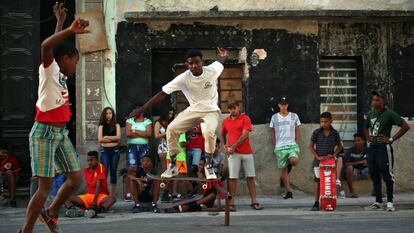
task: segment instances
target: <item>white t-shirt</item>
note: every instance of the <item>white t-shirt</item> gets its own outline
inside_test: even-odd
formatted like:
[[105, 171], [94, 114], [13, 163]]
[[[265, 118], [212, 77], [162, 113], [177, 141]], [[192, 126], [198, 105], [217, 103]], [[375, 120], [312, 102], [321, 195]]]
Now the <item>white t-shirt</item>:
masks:
[[284, 117], [277, 113], [272, 116], [270, 124], [270, 127], [275, 129], [276, 147], [281, 147], [283, 146], [296, 144], [295, 137], [295, 128], [301, 124], [301, 123], [297, 114], [295, 113], [289, 112], [287, 116]]
[[163, 86], [162, 90], [167, 94], [170, 94], [176, 91], [182, 91], [185, 96], [191, 105], [184, 111], [203, 112], [220, 111], [218, 104], [218, 100], [217, 81], [224, 68], [224, 66], [219, 62], [216, 61], [208, 66], [203, 66], [203, 73], [199, 76], [194, 76], [189, 69], [175, 78], [167, 84]]

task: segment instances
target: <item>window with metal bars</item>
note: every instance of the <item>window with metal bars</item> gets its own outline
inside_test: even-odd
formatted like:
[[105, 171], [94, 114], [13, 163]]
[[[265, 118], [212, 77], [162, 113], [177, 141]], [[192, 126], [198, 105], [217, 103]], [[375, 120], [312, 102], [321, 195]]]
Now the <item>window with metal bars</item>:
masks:
[[339, 131], [342, 140], [353, 140], [353, 134], [357, 132], [358, 128], [357, 123], [357, 59], [343, 59], [327, 58], [325, 59], [321, 59], [319, 64], [320, 78], [320, 101], [321, 99], [320, 111], [323, 112], [328, 111], [332, 113], [333, 117], [333, 127]]

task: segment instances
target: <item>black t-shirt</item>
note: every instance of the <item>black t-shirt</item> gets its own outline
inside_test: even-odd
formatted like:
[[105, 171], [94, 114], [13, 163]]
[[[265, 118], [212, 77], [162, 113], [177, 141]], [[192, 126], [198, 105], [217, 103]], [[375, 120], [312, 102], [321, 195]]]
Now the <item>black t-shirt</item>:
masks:
[[[346, 151], [345, 156], [345, 160], [347, 163], [350, 162], [359, 162], [365, 160], [367, 160], [367, 149], [365, 146], [362, 152], [358, 153], [355, 146], [353, 146]], [[357, 165], [354, 167], [361, 168], [365, 168], [366, 166], [361, 165]]]
[[116, 136], [116, 126], [113, 126], [105, 124], [104, 126], [103, 124], [103, 127], [102, 132], [103, 136]]
[[[147, 177], [147, 174], [142, 167], [138, 167], [136, 173], [136, 177], [139, 178], [145, 178], [144, 185], [145, 190], [150, 189], [151, 189], [153, 182], [153, 180], [152, 179]], [[156, 173], [153, 169], [148, 173], [155, 176], [156, 174]]]

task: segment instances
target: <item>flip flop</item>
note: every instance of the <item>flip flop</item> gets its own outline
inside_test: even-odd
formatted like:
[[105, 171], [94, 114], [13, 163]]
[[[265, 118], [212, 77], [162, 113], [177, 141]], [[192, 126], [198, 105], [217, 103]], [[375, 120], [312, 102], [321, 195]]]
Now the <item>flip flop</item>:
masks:
[[252, 203], [250, 206], [255, 210], [261, 210], [264, 208], [258, 203]]

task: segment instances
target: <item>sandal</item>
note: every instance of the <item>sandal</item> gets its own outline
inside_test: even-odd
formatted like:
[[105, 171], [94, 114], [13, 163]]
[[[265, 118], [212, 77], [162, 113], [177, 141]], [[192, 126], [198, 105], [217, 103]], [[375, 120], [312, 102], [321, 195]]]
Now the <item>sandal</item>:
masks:
[[236, 211], [235, 205], [234, 204], [230, 204], [229, 207], [229, 211], [234, 212]]
[[258, 203], [252, 203], [250, 206], [255, 210], [261, 210], [264, 208]]

